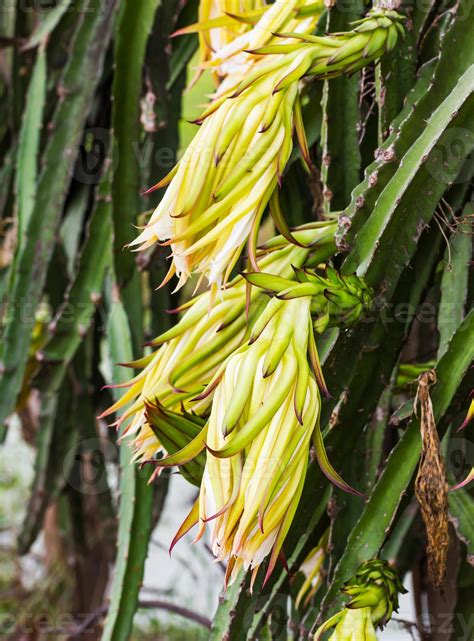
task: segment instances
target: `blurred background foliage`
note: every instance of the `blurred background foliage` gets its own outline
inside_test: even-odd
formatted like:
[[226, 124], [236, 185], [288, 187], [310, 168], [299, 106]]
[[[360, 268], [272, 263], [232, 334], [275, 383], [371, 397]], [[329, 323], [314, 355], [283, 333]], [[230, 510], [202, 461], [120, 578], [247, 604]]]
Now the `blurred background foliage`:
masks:
[[[3, 445], [0, 485], [5, 499], [0, 511], [1, 627], [9, 639], [85, 638], [110, 640], [208, 638], [210, 621], [185, 609], [163, 623], [159, 613], [178, 605], [168, 597], [143, 604], [140, 593], [150, 537], [159, 522], [175, 476], [165, 476], [148, 486], [148, 471], [130, 467], [130, 451], [107, 425], [94, 418], [113, 401], [104, 385], [127, 379], [114, 364], [140, 356], [143, 343], [175, 321], [166, 312], [181, 300], [170, 288], [156, 289], [168, 269], [164, 247], [138, 257], [123, 248], [159, 201], [160, 192], [143, 198], [142, 192], [165, 175], [194, 134], [193, 119], [214, 86], [206, 73], [192, 89], [184, 91], [195, 70], [196, 37], [168, 38], [173, 31], [196, 20], [196, 0], [4, 0], [0, 8], [0, 297], [2, 308], [0, 428]], [[320, 607], [335, 607], [338, 589], [363, 560], [379, 553], [396, 563], [403, 574], [411, 572], [419, 629], [426, 617], [455, 612], [452, 635], [432, 638], [459, 639], [459, 631], [472, 614], [474, 595], [474, 496], [469, 489], [450, 495], [451, 543], [447, 586], [443, 602], [426, 581], [425, 533], [413, 495], [413, 478], [420, 452], [419, 425], [412, 411], [418, 373], [435, 365], [438, 379], [432, 398], [452, 483], [465, 477], [474, 459], [472, 429], [455, 434], [468, 409], [474, 344], [473, 281], [470, 271], [474, 132], [474, 11], [471, 0], [407, 2], [408, 34], [402, 46], [377, 65], [349, 78], [311, 83], [305, 96], [304, 117], [319, 175], [308, 176], [295, 152], [282, 186], [282, 204], [290, 226], [316, 219], [325, 211], [342, 211], [339, 244], [346, 271], [360, 267], [377, 294], [378, 314], [349, 331], [327, 330], [319, 347], [332, 399], [325, 404], [323, 419], [330, 458], [345, 479], [371, 495], [367, 504], [330, 486], [315, 464], [311, 465], [301, 505], [285, 546], [291, 574], [278, 567], [268, 585], [249, 594], [245, 578], [220, 599], [210, 635], [216, 640], [297, 638], [312, 629]], [[308, 605], [294, 604], [302, 579], [298, 566], [329, 528], [329, 541], [322, 584]], [[361, 1], [338, 2], [322, 19], [321, 30], [342, 31], [365, 11]], [[195, 591], [208, 578], [196, 577]], [[57, 624], [58, 612], [71, 615]]]

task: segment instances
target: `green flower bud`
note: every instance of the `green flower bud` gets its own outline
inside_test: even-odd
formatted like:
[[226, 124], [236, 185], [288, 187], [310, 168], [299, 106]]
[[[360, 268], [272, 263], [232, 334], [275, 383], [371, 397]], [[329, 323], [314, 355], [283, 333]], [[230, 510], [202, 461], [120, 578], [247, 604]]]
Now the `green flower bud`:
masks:
[[305, 77], [328, 78], [356, 71], [373, 62], [392, 49], [403, 34], [402, 17], [393, 11], [372, 11], [348, 33], [336, 33], [321, 37], [311, 35], [317, 21], [317, 12], [299, 16], [298, 8], [309, 4], [291, 0], [276, 0], [252, 28], [217, 51], [205, 66], [215, 69], [220, 77], [227, 74], [208, 107], [196, 121], [200, 128], [178, 164], [156, 187], [169, 186], [148, 223], [130, 246], [142, 251], [158, 243], [171, 247], [173, 260], [168, 277], [178, 276], [181, 287], [194, 272], [206, 278], [214, 290], [224, 287], [246, 241], [257, 237], [260, 220], [276, 189], [292, 151], [294, 129], [306, 163], [311, 164], [301, 111], [299, 82]]
[[334, 641], [376, 641], [375, 627], [383, 628], [391, 618], [394, 611], [398, 610], [398, 595], [406, 592], [396, 570], [386, 561], [379, 559], [375, 559], [363, 563], [359, 568], [355, 576], [350, 579], [342, 588], [342, 592], [351, 598], [344, 609], [325, 622], [317, 631], [314, 637], [314, 641], [318, 641], [323, 633], [334, 627], [334, 631], [330, 639]]
[[[267, 301], [265, 294], [253, 287], [247, 297], [248, 285], [243, 276], [238, 276], [216, 297], [208, 291], [193, 299], [179, 310], [183, 313], [178, 323], [150, 343], [153, 351], [127, 366], [142, 370], [127, 383], [119, 386], [127, 389], [122, 397], [100, 416], [104, 418], [116, 412], [121, 413], [115, 425], [127, 425], [124, 432], [133, 437], [137, 460], [141, 462], [153, 459], [162, 446], [159, 438], [147, 419], [147, 407], [159, 404], [169, 410], [179, 411], [182, 406], [187, 410], [200, 415], [208, 411], [212, 398], [212, 391], [197, 402], [193, 400], [203, 391], [223, 364], [249, 337], [252, 326], [262, 311]], [[308, 247], [300, 247], [290, 244], [280, 236], [270, 239], [257, 253], [256, 259], [260, 268], [274, 275], [272, 278], [295, 276], [291, 265], [302, 265], [311, 253], [326, 248], [329, 253], [333, 252], [335, 221], [294, 230], [296, 240]]]
[[329, 326], [341, 326], [346, 327], [355, 323], [372, 308], [373, 298], [373, 290], [365, 284], [363, 280], [355, 275], [343, 276], [329, 266], [324, 277], [309, 269], [296, 270], [297, 283], [281, 278], [275, 279], [267, 274], [259, 273], [252, 273], [244, 276], [250, 283], [276, 295], [280, 300], [288, 300], [305, 296], [311, 296], [311, 312], [314, 318], [314, 327], [317, 332], [322, 332]]

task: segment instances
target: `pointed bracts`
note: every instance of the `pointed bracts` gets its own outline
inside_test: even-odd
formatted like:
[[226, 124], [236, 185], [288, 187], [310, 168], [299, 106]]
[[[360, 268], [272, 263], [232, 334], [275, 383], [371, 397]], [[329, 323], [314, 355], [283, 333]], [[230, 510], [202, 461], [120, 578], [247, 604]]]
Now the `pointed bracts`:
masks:
[[364, 562], [359, 568], [355, 576], [348, 581], [341, 591], [351, 598], [345, 608], [325, 622], [318, 630], [314, 637], [314, 641], [318, 641], [327, 630], [335, 628], [330, 640], [365, 641], [376, 641], [375, 629], [377, 626], [382, 628], [391, 619], [393, 612], [398, 610], [398, 595], [406, 592], [395, 569], [390, 566], [386, 561], [379, 559]]
[[300, 14], [300, 9], [307, 5], [296, 0], [276, 0], [251, 29], [220, 49], [211, 59], [214, 65], [228, 64], [232, 71], [220, 85], [213, 100], [197, 120], [200, 129], [174, 170], [165, 195], [142, 232], [130, 245], [137, 249], [145, 249], [158, 243], [171, 247], [173, 261], [170, 274], [178, 277], [181, 287], [194, 272], [206, 279], [213, 290], [225, 286], [247, 240], [258, 226], [266, 208], [281, 179], [293, 148], [293, 133], [295, 128], [306, 164], [311, 165], [299, 104], [299, 81], [307, 76], [325, 78], [356, 71], [376, 60], [393, 48], [403, 33], [403, 19], [396, 12], [372, 11], [349, 32], [312, 37], [318, 13]]

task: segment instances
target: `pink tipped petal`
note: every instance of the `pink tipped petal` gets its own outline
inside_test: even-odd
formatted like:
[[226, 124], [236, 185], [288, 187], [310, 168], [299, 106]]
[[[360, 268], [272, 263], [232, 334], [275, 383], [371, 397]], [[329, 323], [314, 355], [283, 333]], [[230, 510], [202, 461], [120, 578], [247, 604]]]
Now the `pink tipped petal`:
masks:
[[199, 502], [200, 501], [196, 500], [191, 510], [179, 528], [172, 541], [169, 550], [170, 557], [175, 546], [182, 537], [186, 534], [198, 523], [199, 519]]
[[455, 491], [461, 489], [465, 487], [473, 481], [474, 481], [474, 467], [473, 467], [465, 479], [449, 489], [449, 491]]

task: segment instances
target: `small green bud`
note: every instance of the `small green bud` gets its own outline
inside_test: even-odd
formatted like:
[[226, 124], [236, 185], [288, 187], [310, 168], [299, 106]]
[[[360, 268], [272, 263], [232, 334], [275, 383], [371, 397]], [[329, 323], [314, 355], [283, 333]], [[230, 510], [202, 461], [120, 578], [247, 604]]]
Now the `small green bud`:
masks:
[[376, 641], [375, 630], [376, 625], [381, 628], [391, 619], [393, 612], [398, 610], [398, 595], [406, 592], [396, 570], [385, 561], [380, 559], [375, 559], [363, 563], [359, 568], [356, 574], [342, 587], [342, 592], [351, 598], [344, 609], [332, 617], [319, 628], [314, 637], [314, 641], [317, 641], [327, 629], [335, 628], [330, 640], [350, 639], [354, 641]]

